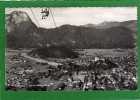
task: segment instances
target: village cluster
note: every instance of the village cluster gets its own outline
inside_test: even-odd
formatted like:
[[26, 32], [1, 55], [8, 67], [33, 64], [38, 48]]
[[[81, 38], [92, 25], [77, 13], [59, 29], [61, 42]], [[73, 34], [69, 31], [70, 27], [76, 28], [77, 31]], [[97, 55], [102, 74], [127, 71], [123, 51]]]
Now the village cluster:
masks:
[[61, 61], [61, 65], [54, 66], [44, 63], [35, 62], [29, 59], [25, 58], [20, 55], [15, 55], [11, 57], [8, 57], [8, 63], [11, 63], [6, 65], [6, 89], [8, 90], [12, 90], [16, 91], [21, 90], [42, 91], [52, 91], [56, 90], [60, 91], [63, 90], [67, 91], [76, 90], [84, 91], [101, 90], [133, 90], [137, 89], [136, 68], [135, 60], [136, 60], [134, 55], [130, 56], [116, 57], [93, 57], [90, 59], [85, 61], [83, 58], [64, 60], [66, 61]]

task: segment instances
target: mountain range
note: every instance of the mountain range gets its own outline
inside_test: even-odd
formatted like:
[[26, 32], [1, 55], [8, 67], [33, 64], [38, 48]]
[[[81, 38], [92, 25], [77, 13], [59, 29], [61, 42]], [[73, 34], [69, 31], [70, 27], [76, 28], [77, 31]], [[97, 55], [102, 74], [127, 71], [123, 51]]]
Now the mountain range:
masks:
[[52, 45], [63, 45], [68, 46], [72, 48], [79, 48], [77, 49], [87, 48], [133, 48], [135, 47], [136, 35], [137, 30], [136, 23], [137, 25], [136, 20], [132, 20], [121, 22], [104, 22], [98, 25], [89, 23], [89, 24], [77, 26], [73, 25], [67, 25], [69, 24], [64, 25], [54, 28], [49, 29], [45, 28], [37, 27], [35, 23], [33, 23], [33, 22], [26, 12], [18, 11], [14, 11], [9, 14], [7, 14], [5, 19], [6, 21], [6, 44], [7, 48], [15, 48], [13, 49], [22, 48], [36, 48], [41, 46]]

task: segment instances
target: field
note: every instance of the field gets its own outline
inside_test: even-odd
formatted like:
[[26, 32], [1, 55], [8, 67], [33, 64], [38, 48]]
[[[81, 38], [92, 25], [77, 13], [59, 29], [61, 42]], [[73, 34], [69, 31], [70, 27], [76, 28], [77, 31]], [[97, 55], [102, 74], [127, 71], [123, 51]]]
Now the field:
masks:
[[14, 91], [22, 90], [43, 91], [65, 90], [66, 91], [80, 90], [84, 91], [99, 90], [136, 90], [137, 88], [137, 80], [136, 73], [137, 69], [136, 64], [136, 57], [135, 50], [133, 49], [96, 49], [74, 50], [76, 51], [80, 53], [80, 54], [79, 58], [71, 59], [70, 58], [64, 59], [50, 58], [44, 59], [32, 57], [27, 55], [27, 53], [31, 50], [11, 50], [7, 49], [6, 54], [6, 85], [6, 89], [9, 90], [16, 90]]

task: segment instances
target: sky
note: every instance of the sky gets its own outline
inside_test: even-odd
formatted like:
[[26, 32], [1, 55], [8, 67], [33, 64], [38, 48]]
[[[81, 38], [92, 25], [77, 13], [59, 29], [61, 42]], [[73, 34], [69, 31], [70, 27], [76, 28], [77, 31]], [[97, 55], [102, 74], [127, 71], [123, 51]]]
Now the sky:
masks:
[[[42, 17], [41, 12], [40, 14], [42, 8], [6, 8], [5, 13], [8, 14], [12, 12], [13, 11], [22, 11], [27, 12], [29, 16], [35, 24], [39, 27], [52, 28], [60, 26], [66, 24], [74, 25], [78, 25], [93, 24], [97, 24], [108, 21], [119, 21], [119, 22], [131, 20], [137, 20], [137, 8], [135, 7], [63, 7], [65, 8], [61, 7], [62, 8], [58, 7], [60, 8], [50, 8], [53, 14], [56, 25], [55, 27], [55, 25], [51, 15], [50, 13], [49, 15], [46, 19], [42, 19]], [[31, 9], [33, 12], [33, 14], [32, 14]], [[34, 14], [34, 17], [33, 15]]]

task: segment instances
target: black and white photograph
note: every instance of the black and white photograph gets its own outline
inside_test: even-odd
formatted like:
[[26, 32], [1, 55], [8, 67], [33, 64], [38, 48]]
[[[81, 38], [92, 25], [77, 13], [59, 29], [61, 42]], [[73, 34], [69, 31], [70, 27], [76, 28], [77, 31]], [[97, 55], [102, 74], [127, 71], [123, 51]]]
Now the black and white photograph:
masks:
[[126, 91], [137, 90], [137, 78], [137, 42], [137, 7], [41, 7], [30, 7], [28, 8], [5, 8], [5, 37], [6, 35], [5, 46], [5, 90], [10, 91], [99, 91], [107, 91], [111, 90], [116, 91]]

